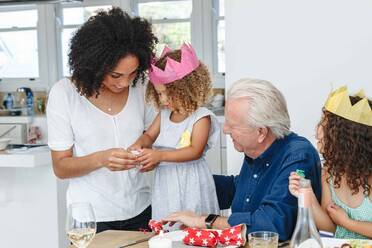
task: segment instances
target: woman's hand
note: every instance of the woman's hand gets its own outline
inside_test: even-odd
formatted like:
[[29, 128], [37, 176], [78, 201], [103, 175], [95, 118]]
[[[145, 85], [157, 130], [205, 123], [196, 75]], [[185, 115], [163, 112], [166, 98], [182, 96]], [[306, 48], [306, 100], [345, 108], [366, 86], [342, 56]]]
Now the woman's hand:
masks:
[[107, 168], [112, 171], [117, 171], [128, 170], [134, 168], [138, 163], [136, 160], [136, 155], [132, 154], [126, 150], [121, 148], [113, 148], [104, 151], [100, 151], [99, 162], [102, 166]]
[[343, 209], [332, 202], [327, 206], [327, 210], [328, 214], [334, 223], [340, 226], [344, 226], [349, 220], [349, 218], [347, 214]]
[[169, 223], [170, 226], [174, 225], [177, 221], [183, 224], [183, 226], [189, 227], [202, 228], [206, 228], [205, 223], [205, 217], [203, 216], [198, 215], [193, 212], [189, 211], [184, 211], [182, 212], [177, 212], [173, 213], [166, 217], [162, 220], [163, 224], [165, 224]]
[[291, 172], [289, 178], [289, 185], [288, 187], [290, 192], [293, 196], [298, 197], [299, 194], [300, 182], [301, 177], [295, 172]]
[[161, 162], [161, 151], [152, 149], [144, 148], [146, 149], [142, 149], [140, 154], [138, 155], [137, 156], [137, 161], [141, 166], [142, 167], [140, 171], [143, 172], [151, 171], [152, 170], [156, 167], [158, 166], [159, 162]]

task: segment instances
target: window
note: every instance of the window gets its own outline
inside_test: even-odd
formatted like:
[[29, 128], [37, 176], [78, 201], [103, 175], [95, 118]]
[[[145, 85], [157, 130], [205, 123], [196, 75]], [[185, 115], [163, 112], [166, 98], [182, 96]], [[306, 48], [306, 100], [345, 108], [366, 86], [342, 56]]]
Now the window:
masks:
[[215, 40], [217, 43], [217, 47], [216, 45], [217, 51], [217, 58], [214, 63], [217, 63], [218, 73], [220, 73], [224, 74], [225, 72], [225, 25], [224, 14], [225, 16], [224, 9], [224, 0], [218, 0], [216, 4], [215, 2], [215, 7], [217, 7], [216, 12], [217, 13], [215, 23], [216, 21], [216, 30], [217, 36]]
[[62, 72], [64, 76], [69, 76], [68, 60], [69, 46], [69, 42], [72, 37], [73, 33], [86, 21], [100, 9], [108, 9], [112, 7], [111, 5], [86, 6], [79, 6], [68, 4], [63, 4], [62, 7], [62, 18], [61, 16], [62, 24], [61, 42], [62, 66]]
[[153, 23], [154, 31], [159, 39], [157, 50], [160, 54], [165, 44], [173, 48], [179, 48], [184, 41], [191, 42], [203, 62], [208, 66], [213, 77], [214, 87], [224, 88], [224, 73], [225, 69], [224, 48], [225, 39], [224, 0], [88, 0], [90, 1], [64, 3], [60, 4], [33, 4], [0, 6], [0, 89], [12, 91], [21, 86], [44, 88], [50, 86], [63, 76], [69, 76], [68, 59], [69, 42], [75, 30], [99, 9], [106, 9], [112, 6], [119, 6], [134, 16], [138, 15], [148, 19]]
[[220, 88], [224, 87], [225, 58], [224, 53], [225, 33], [224, 10], [224, 0], [133, 0], [133, 9], [136, 15], [146, 18], [152, 22], [155, 35], [159, 38], [159, 43], [157, 47], [157, 53], [160, 54], [166, 44], [172, 48], [178, 48], [185, 41], [190, 42], [194, 47], [200, 58], [208, 67], [213, 77], [213, 81], [214, 87]]
[[153, 25], [155, 35], [158, 37], [159, 41], [157, 48], [158, 56], [166, 45], [174, 49], [180, 47], [185, 42], [191, 42], [191, 22], [192, 4], [192, 0], [164, 1], [143, 1], [139, 0], [137, 5], [138, 11], [138, 15], [151, 21]]
[[32, 79], [39, 78], [39, 60], [38, 37], [38, 29], [37, 25], [38, 21], [38, 12], [35, 5], [30, 5], [26, 6], [19, 6], [10, 8], [0, 7], [0, 79], [11, 78], [27, 78]]

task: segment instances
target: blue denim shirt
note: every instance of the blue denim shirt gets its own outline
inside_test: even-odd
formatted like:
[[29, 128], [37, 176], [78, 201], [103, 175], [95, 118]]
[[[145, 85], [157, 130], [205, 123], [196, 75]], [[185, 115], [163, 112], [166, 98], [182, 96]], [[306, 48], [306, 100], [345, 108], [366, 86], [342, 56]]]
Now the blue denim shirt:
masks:
[[306, 178], [311, 179], [313, 189], [319, 201], [321, 194], [321, 169], [319, 156], [316, 150], [308, 140], [293, 133], [291, 133], [282, 139], [278, 139], [264, 152], [256, 160], [245, 156], [242, 168], [238, 176], [224, 176], [214, 175], [219, 204], [221, 209], [231, 208], [232, 213], [228, 219], [228, 223], [232, 226], [243, 223], [247, 225], [247, 233], [261, 230], [277, 232], [280, 240], [286, 240], [290, 239], [296, 223], [297, 213], [297, 198], [291, 195], [288, 188], [288, 179], [290, 172], [300, 169], [305, 171]]

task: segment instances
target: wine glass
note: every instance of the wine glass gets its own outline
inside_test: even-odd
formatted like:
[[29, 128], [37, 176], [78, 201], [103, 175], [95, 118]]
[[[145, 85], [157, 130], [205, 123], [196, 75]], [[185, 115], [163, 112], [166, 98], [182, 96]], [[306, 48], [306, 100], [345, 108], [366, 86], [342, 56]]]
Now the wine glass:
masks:
[[66, 222], [66, 229], [67, 235], [72, 244], [78, 248], [85, 248], [89, 245], [93, 238], [96, 232], [96, 224], [94, 212], [91, 203], [74, 203], [69, 205], [68, 210]]

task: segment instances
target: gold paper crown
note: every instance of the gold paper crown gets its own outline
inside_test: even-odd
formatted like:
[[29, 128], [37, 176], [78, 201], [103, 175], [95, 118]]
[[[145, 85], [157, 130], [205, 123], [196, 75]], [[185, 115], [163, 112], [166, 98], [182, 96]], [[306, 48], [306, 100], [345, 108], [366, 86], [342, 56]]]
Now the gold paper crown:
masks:
[[351, 104], [347, 88], [345, 85], [330, 93], [330, 94], [325, 104], [325, 108], [326, 110], [344, 118], [365, 125], [372, 126], [372, 111], [367, 98], [365, 95], [363, 90], [360, 90], [355, 96], [362, 98], [362, 99], [353, 105]]

